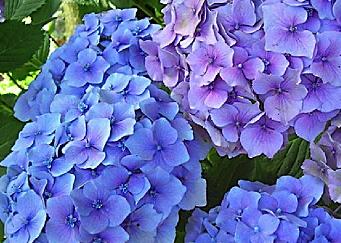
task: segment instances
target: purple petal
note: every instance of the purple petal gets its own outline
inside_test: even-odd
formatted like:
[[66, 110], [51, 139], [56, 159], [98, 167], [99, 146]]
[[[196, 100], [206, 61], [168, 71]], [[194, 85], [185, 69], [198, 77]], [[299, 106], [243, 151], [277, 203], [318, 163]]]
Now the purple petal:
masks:
[[259, 127], [255, 127], [251, 128], [247, 128], [242, 131], [240, 139], [241, 143], [243, 147], [251, 158], [259, 155], [263, 153], [267, 156], [271, 158], [275, 155], [276, 152], [280, 150], [280, 149], [283, 144], [283, 137], [281, 133], [272, 130], [266, 129], [262, 129]]
[[87, 136], [88, 140], [91, 145], [92, 146], [99, 150], [103, 150], [106, 143], [110, 135], [110, 121], [107, 119], [101, 118], [97, 118], [89, 121], [87, 125]]
[[124, 197], [116, 195], [111, 195], [106, 203], [106, 209], [105, 209], [108, 216], [110, 223], [108, 224], [112, 227], [120, 225], [124, 220], [130, 213], [131, 211], [130, 206], [126, 199]]
[[163, 158], [166, 163], [171, 166], [176, 166], [182, 164], [186, 162], [190, 159], [186, 146], [182, 143], [181, 142], [177, 142], [177, 143], [170, 145], [163, 149], [161, 153], [162, 153]]

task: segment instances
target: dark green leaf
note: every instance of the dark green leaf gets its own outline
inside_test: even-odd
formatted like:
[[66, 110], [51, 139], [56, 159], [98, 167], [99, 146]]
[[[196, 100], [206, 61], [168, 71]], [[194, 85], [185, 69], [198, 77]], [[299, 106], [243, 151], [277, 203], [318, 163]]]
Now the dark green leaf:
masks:
[[32, 23], [33, 24], [39, 24], [44, 23], [49, 20], [50, 20], [54, 13], [58, 10], [61, 3], [61, 0], [47, 0], [47, 2], [41, 7], [31, 15]]
[[45, 4], [47, 0], [6, 0], [5, 3], [5, 15], [6, 19], [16, 20], [20, 20], [28, 16], [38, 9], [44, 4]]
[[50, 41], [49, 37], [45, 32], [43, 43], [36, 53], [32, 56], [31, 60], [26, 64], [29, 65], [36, 70], [39, 70], [41, 67], [46, 61], [48, 57], [50, 49]]
[[45, 63], [48, 57], [50, 49], [50, 40], [48, 34], [45, 33], [44, 38], [43, 44], [27, 63], [18, 68], [17, 68], [11, 72], [13, 77], [17, 80], [24, 80], [31, 72], [35, 71], [40, 70], [41, 66]]
[[238, 180], [243, 179], [250, 179], [252, 176], [252, 172], [254, 168], [254, 164], [252, 160], [248, 159], [245, 155], [236, 157], [231, 159], [224, 157], [220, 157], [215, 150], [211, 150], [209, 154], [206, 163], [210, 164], [206, 168], [203, 173], [206, 179], [207, 183], [207, 205], [206, 209], [219, 205], [224, 195], [229, 189], [237, 184]]
[[15, 102], [15, 96], [5, 96], [1, 95], [0, 98], [0, 135], [1, 133], [0, 140], [0, 161], [2, 161], [10, 152], [10, 150], [18, 136], [19, 131], [23, 128], [23, 123], [14, 118], [11, 105]]
[[244, 155], [229, 159], [226, 157], [220, 157], [215, 150], [211, 150], [207, 158], [202, 164], [204, 172], [203, 174], [207, 181], [207, 196], [208, 204], [206, 209], [219, 205], [224, 195], [231, 187], [236, 186], [239, 180], [259, 181], [268, 184], [273, 184], [276, 182], [277, 178], [283, 175], [289, 175], [298, 177], [301, 173], [301, 166], [303, 162], [309, 155], [309, 143], [302, 139], [296, 137], [291, 140], [286, 147], [280, 151], [271, 159], [267, 158], [264, 156], [259, 156], [251, 159]]
[[0, 72], [7, 72], [19, 67], [25, 63], [30, 60], [33, 55], [39, 48], [42, 44], [44, 39], [44, 35], [39, 26], [26, 25], [23, 23], [15, 21], [6, 21], [0, 25]]
[[129, 8], [134, 7], [134, 3], [135, 4], [133, 0], [110, 0], [110, 2], [118, 8]]

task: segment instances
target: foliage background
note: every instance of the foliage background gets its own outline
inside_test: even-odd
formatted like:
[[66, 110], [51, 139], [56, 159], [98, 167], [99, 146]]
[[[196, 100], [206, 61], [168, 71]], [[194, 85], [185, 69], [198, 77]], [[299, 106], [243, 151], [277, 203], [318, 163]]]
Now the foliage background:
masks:
[[[31, 81], [35, 79], [41, 67], [53, 50], [64, 44], [72, 34], [75, 28], [85, 14], [93, 12], [101, 12], [113, 8], [128, 8], [133, 7], [138, 8], [138, 17], [149, 17], [154, 23], [163, 24], [161, 10], [163, 6], [159, 0], [5, 0], [4, 16], [6, 20], [0, 24], [0, 162], [8, 153], [24, 124], [13, 117], [13, 107], [18, 95], [25, 92]], [[206, 210], [219, 204], [227, 190], [236, 184], [239, 179], [257, 180], [266, 183], [274, 183], [280, 175], [290, 175], [298, 177], [302, 175], [300, 167], [303, 161], [309, 157], [309, 143], [296, 137], [291, 137], [287, 147], [279, 152], [272, 160], [260, 156], [249, 160], [245, 155], [233, 159], [221, 158], [213, 149], [209, 154], [206, 160], [202, 161], [203, 173], [208, 185], [207, 193], [208, 203]], [[185, 223], [190, 212], [182, 212], [178, 226], [177, 242], [183, 242]], [[3, 227], [0, 227], [0, 240], [3, 236]], [[5, 174], [4, 168], [0, 168], [0, 173]], [[327, 205], [332, 208], [337, 205]]]

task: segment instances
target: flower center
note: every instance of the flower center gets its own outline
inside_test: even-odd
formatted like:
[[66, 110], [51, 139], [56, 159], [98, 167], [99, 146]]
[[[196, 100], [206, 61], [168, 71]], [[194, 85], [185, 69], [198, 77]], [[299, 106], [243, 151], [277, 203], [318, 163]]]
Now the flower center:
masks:
[[243, 64], [241, 63], [240, 63], [236, 66], [240, 69], [244, 68], [243, 67]]
[[322, 56], [324, 57], [321, 57], [321, 61], [323, 62], [327, 61], [327, 57], [326, 56]]
[[156, 192], [155, 189], [151, 189], [149, 193], [151, 197], [155, 197], [156, 196]]
[[213, 57], [208, 57], [208, 63], [210, 64], [214, 63], [216, 58], [212, 56]]
[[116, 16], [115, 18], [116, 22], [121, 22], [122, 20], [121, 16]]
[[276, 209], [276, 214], [281, 214], [282, 212], [283, 211], [279, 208]]
[[66, 225], [67, 225], [72, 228], [74, 228], [78, 220], [78, 219], [71, 214], [66, 217], [66, 223], [65, 221]]
[[271, 65], [270, 64], [270, 62], [265, 58], [262, 59], [262, 60], [265, 66]]
[[79, 111], [82, 113], [83, 113], [88, 109], [88, 105], [83, 102], [80, 102], [78, 106]]
[[315, 89], [321, 86], [323, 82], [322, 81], [320, 78], [317, 78], [312, 81], [312, 85], [313, 89]]
[[96, 200], [92, 203], [92, 207], [96, 209], [101, 209], [103, 206], [102, 200], [98, 199]]
[[121, 184], [119, 187], [119, 189], [123, 194], [124, 192], [124, 194], [128, 192], [128, 184], [127, 183], [123, 183], [125, 184]]
[[236, 30], [239, 30], [240, 28], [239, 22], [238, 24], [237, 22], [234, 26], [235, 31]]
[[44, 161], [43, 162], [43, 163], [49, 170], [52, 166], [53, 159], [51, 158], [49, 158]]
[[83, 70], [86, 72], [87, 70], [88, 72], [90, 68], [90, 64], [88, 63], [83, 66]]
[[121, 150], [123, 153], [126, 149], [126, 147], [123, 141], [120, 141], [117, 146], [117, 147], [122, 149]]
[[34, 134], [34, 136], [38, 136], [42, 134], [42, 132], [40, 131], [36, 131]]
[[92, 243], [103, 243], [105, 242], [101, 239], [103, 238], [97, 237], [93, 239]]
[[159, 145], [158, 144], [156, 148], [158, 150], [156, 151], [161, 151], [162, 149], [163, 148]]
[[97, 177], [98, 175], [97, 171], [93, 169], [92, 171], [91, 169], [91, 176], [93, 177]]
[[254, 227], [254, 232], [257, 233], [260, 231], [260, 228], [257, 226]]
[[290, 32], [293, 33], [297, 31], [297, 26], [290, 26], [289, 29]]
[[53, 195], [52, 193], [48, 191], [44, 191], [43, 195], [45, 199], [51, 198]]
[[116, 119], [114, 115], [113, 114], [110, 118], [110, 121], [111, 125], [115, 123]]
[[135, 28], [132, 32], [134, 36], [138, 35], [141, 31], [140, 27], [136, 26], [138, 27], [135, 27]]

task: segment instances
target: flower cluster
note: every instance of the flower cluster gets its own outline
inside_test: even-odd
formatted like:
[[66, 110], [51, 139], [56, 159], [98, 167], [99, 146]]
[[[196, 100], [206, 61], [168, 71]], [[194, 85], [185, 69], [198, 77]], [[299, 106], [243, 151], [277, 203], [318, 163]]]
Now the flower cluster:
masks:
[[173, 242], [180, 209], [189, 210], [206, 204], [206, 182], [202, 178], [199, 160], [204, 158], [209, 148], [203, 141], [196, 138], [190, 125], [179, 113], [179, 107], [166, 93], [153, 84], [145, 75], [144, 53], [138, 42], [147, 40], [160, 27], [149, 23], [149, 19], [135, 20], [136, 9], [114, 10], [101, 14], [89, 14], [84, 17], [84, 24], [80, 25], [68, 43], [55, 51], [45, 65], [36, 80], [32, 82], [27, 92], [20, 97], [15, 106], [15, 114], [21, 121], [29, 121], [20, 133], [11, 153], [0, 165], [7, 167], [7, 174], [1, 177], [0, 203], [1, 219], [5, 225], [6, 242], [132, 242]]
[[325, 209], [314, 206], [323, 194], [323, 182], [316, 178], [311, 176], [304, 176], [299, 179], [288, 176], [282, 176], [273, 187], [258, 182], [240, 181], [238, 187], [233, 187], [225, 196], [220, 206], [215, 207], [207, 213], [199, 209], [195, 210], [190, 218], [186, 228], [186, 235], [185, 242], [220, 242], [322, 242], [339, 242], [341, 235], [341, 220], [332, 217]]
[[326, 122], [336, 115], [341, 107], [341, 50], [339, 46], [341, 39], [340, 27], [341, 21], [341, 1], [301, 0], [268, 0], [264, 1], [252, 0], [183, 0], [177, 1], [163, 0], [167, 5], [163, 10], [166, 27], [153, 35], [153, 41], [146, 41], [141, 47], [149, 54], [146, 60], [148, 74], [154, 81], [161, 81], [172, 90], [172, 95], [180, 105], [181, 109], [188, 113], [193, 121], [205, 129], [221, 155], [235, 156], [241, 153], [247, 153], [250, 158], [261, 154], [271, 157], [286, 143], [288, 134], [295, 131], [297, 135], [311, 142], [323, 131]]
[[341, 192], [340, 188], [341, 184], [341, 140], [340, 115], [333, 119], [332, 118], [331, 124], [328, 128], [322, 135], [318, 142], [310, 144], [310, 152], [311, 158], [304, 161], [302, 168], [305, 174], [311, 175], [316, 177], [323, 181], [327, 187], [326, 194], [324, 198], [328, 204], [330, 199], [335, 202], [341, 203]]

